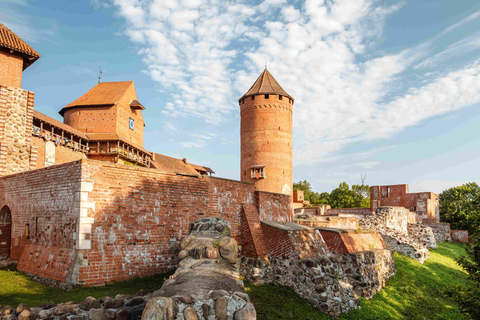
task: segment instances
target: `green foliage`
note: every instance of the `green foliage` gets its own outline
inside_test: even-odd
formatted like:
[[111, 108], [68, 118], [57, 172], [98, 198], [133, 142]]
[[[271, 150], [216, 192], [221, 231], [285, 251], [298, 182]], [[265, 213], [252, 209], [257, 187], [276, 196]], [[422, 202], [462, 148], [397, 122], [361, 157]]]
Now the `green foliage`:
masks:
[[330, 205], [334, 208], [353, 208], [368, 207], [370, 206], [369, 191], [369, 185], [352, 185], [351, 189], [346, 182], [339, 183], [339, 187], [333, 190], [330, 195]]
[[473, 182], [448, 189], [439, 194], [439, 203], [440, 219], [441, 221], [450, 223], [452, 229], [468, 230], [470, 234], [477, 233], [480, 229], [480, 188], [477, 183]]
[[70, 301], [83, 301], [86, 297], [91, 296], [98, 298], [105, 296], [114, 297], [117, 293], [126, 294], [135, 294], [142, 289], [152, 292], [160, 288], [164, 282], [173, 272], [148, 276], [141, 278], [135, 278], [120, 282], [111, 283], [103, 287], [77, 287], [67, 292], [49, 287], [32, 280], [25, 274], [15, 271], [11, 268], [7, 269], [0, 270], [0, 304], [16, 307], [19, 303], [23, 302], [32, 307], [38, 306], [39, 304], [52, 301], [56, 303], [60, 303]]
[[[397, 269], [397, 274], [391, 278], [385, 287], [370, 300], [362, 299], [361, 309], [353, 310], [343, 315], [341, 319], [369, 320], [376, 319], [466, 319], [470, 318], [462, 313], [454, 301], [444, 294], [444, 288], [452, 284], [459, 285], [465, 284], [467, 280], [467, 274], [456, 264], [454, 259], [465, 253], [464, 245], [456, 243], [441, 243], [437, 249], [431, 252], [431, 258], [423, 265], [414, 260], [401, 255], [395, 254], [395, 258]], [[300, 298], [295, 292], [290, 289], [270, 284], [258, 286], [246, 282], [246, 289], [257, 310], [258, 320], [323, 319], [332, 319], [312, 307], [307, 301]]]
[[467, 255], [456, 258], [456, 262], [467, 272], [471, 281], [462, 286], [454, 285], [456, 286], [447, 287], [446, 292], [449, 296], [456, 300], [464, 312], [469, 313], [472, 319], [480, 319], [480, 301], [478, 297], [480, 297], [480, 238], [479, 234], [471, 236], [474, 238], [474, 243], [467, 246], [466, 251]]
[[345, 208], [366, 207], [370, 207], [369, 190], [369, 186], [364, 184], [360, 185], [352, 185], [351, 190], [347, 182], [342, 182], [337, 189], [333, 189], [331, 193], [325, 192], [320, 193], [312, 191], [311, 184], [306, 180], [300, 181], [293, 184], [293, 190], [302, 190], [304, 193], [304, 199], [313, 205], [318, 204], [330, 204], [334, 208]]

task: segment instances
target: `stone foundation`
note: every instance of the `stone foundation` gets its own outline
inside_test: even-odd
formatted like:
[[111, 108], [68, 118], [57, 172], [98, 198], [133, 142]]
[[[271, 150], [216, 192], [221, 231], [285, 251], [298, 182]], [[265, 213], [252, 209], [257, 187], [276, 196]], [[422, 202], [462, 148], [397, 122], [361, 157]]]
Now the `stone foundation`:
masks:
[[367, 216], [359, 222], [360, 226], [363, 230], [376, 231], [381, 234], [388, 248], [388, 249], [396, 251], [401, 254], [405, 255], [422, 263], [431, 256], [427, 248], [423, 243], [418, 241], [421, 237], [428, 238], [430, 244], [433, 237], [433, 233], [428, 232], [427, 229], [420, 227], [410, 227], [411, 231], [415, 231], [417, 239], [409, 235], [409, 211], [403, 207], [379, 207], [374, 215]]
[[290, 257], [285, 259], [272, 257], [268, 260], [242, 257], [240, 263], [240, 271], [243, 276], [254, 283], [274, 283], [278, 285], [289, 287], [313, 305], [330, 316], [337, 317], [352, 309], [360, 308], [360, 302], [359, 295], [369, 299], [381, 290], [391, 276], [396, 273], [396, 269], [393, 254], [390, 250], [375, 250], [350, 254], [329, 254], [309, 259], [300, 259], [296, 257]]
[[409, 236], [416, 242], [428, 248], [432, 249], [436, 249], [437, 245], [435, 237], [433, 231], [431, 227], [426, 225], [412, 223], [408, 223], [407, 228]]
[[450, 224], [448, 223], [437, 223], [427, 224], [424, 222], [423, 224], [431, 228], [433, 232], [435, 239], [436, 243], [442, 243], [446, 241], [451, 242], [452, 240], [451, 235]]

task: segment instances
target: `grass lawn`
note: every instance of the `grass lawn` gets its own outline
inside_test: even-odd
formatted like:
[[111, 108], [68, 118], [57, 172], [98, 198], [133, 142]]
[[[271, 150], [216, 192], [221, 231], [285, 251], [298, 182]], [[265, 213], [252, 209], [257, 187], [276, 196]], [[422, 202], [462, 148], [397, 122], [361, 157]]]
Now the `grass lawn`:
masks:
[[135, 294], [142, 289], [152, 292], [160, 288], [164, 282], [173, 272], [140, 278], [135, 278], [125, 281], [110, 284], [103, 287], [85, 287], [75, 288], [67, 292], [61, 290], [48, 287], [31, 280], [25, 275], [16, 271], [4, 270], [0, 270], [0, 305], [9, 305], [16, 307], [19, 303], [24, 302], [33, 307], [45, 302], [51, 302], [60, 303], [70, 301], [75, 301], [79, 302], [83, 301], [86, 297], [91, 296], [98, 298], [105, 296], [115, 297], [117, 293], [126, 294]]
[[[423, 265], [402, 255], [395, 254], [397, 269], [397, 274], [391, 278], [386, 287], [372, 299], [368, 300], [362, 299], [362, 309], [352, 311], [344, 315], [341, 319], [469, 319], [461, 313], [454, 303], [444, 296], [442, 292], [444, 287], [455, 284], [459, 285], [465, 283], [467, 275], [452, 259], [465, 254], [463, 245], [455, 243], [445, 243], [439, 245], [439, 249], [431, 250], [431, 258]], [[247, 284], [246, 288], [257, 310], [259, 320], [292, 319], [312, 320], [317, 319], [330, 319], [301, 298], [290, 289], [269, 284], [258, 286]]]
[[[352, 311], [344, 315], [343, 319], [468, 319], [458, 309], [453, 302], [444, 297], [443, 290], [446, 286], [464, 284], [467, 276], [455, 262], [453, 258], [466, 254], [463, 245], [455, 243], [445, 243], [439, 245], [439, 249], [431, 251], [431, 258], [422, 265], [415, 261], [404, 256], [395, 254], [395, 258], [397, 266], [397, 274], [391, 278], [386, 287], [372, 299], [368, 300], [362, 299], [362, 309]], [[69, 301], [81, 301], [88, 296], [93, 296], [97, 298], [104, 296], [114, 297], [117, 293], [128, 294], [134, 294], [143, 289], [152, 292], [160, 288], [163, 283], [171, 273], [133, 279], [108, 285], [104, 287], [84, 288], [78, 288], [65, 292], [44, 286], [15, 271], [0, 270], [0, 305], [8, 304], [15, 307], [21, 302], [26, 302], [32, 307], [44, 302], [53, 301], [57, 303]], [[290, 289], [270, 284], [258, 286], [246, 283], [246, 291], [250, 296], [256, 308], [259, 320], [280, 320], [285, 319], [306, 320], [331, 319], [313, 307]]]

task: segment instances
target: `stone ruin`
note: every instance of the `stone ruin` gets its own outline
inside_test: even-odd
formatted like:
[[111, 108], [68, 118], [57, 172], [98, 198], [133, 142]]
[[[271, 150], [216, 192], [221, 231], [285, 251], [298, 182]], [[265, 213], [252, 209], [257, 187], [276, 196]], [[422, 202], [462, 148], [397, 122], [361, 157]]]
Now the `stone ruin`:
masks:
[[205, 218], [197, 220], [191, 224], [190, 235], [184, 238], [181, 244], [181, 250], [179, 254], [179, 266], [175, 273], [166, 281], [158, 292], [158, 296], [150, 299], [147, 303], [143, 312], [142, 320], [158, 320], [162, 319], [174, 320], [256, 320], [256, 312], [254, 306], [249, 301], [249, 297], [245, 293], [242, 278], [238, 272], [237, 264], [238, 254], [237, 242], [230, 235], [231, 227], [229, 222], [220, 218]]

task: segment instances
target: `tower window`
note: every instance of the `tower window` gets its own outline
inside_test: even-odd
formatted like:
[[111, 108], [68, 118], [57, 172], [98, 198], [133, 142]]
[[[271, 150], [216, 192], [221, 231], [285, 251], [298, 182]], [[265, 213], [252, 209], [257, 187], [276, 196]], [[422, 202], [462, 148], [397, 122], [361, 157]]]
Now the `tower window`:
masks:
[[266, 178], [265, 169], [266, 165], [255, 165], [251, 166], [251, 178], [254, 179], [264, 179]]
[[269, 99], [269, 94], [265, 94], [265, 99]]
[[251, 96], [251, 100], [254, 100], [255, 96]]
[[387, 187], [387, 197], [390, 197], [391, 193], [391, 188], [389, 187]]
[[283, 96], [279, 95], [279, 100], [283, 100]]

